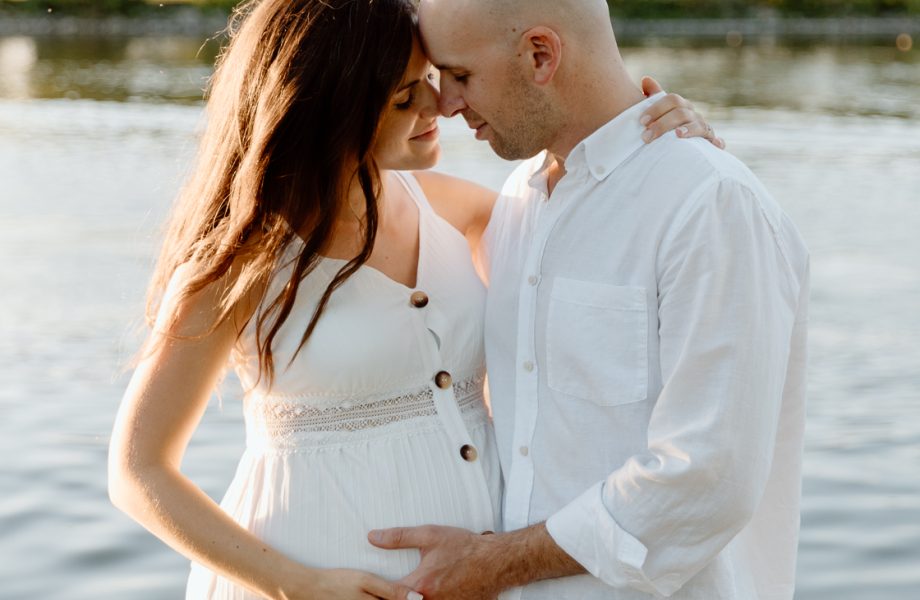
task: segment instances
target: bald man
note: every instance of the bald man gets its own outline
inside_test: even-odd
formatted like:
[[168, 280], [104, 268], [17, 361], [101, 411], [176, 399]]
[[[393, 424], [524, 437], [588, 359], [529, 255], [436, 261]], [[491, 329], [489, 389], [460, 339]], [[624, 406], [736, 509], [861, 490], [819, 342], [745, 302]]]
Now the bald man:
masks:
[[503, 532], [492, 534], [432, 526], [371, 532], [370, 541], [383, 548], [420, 548], [422, 562], [404, 581], [428, 600], [496, 598], [551, 599], [604, 599], [789, 600], [793, 596], [798, 527], [805, 394], [808, 252], [795, 228], [754, 175], [736, 159], [700, 140], [667, 135], [646, 145], [639, 117], [651, 103], [629, 78], [620, 55], [604, 1], [598, 0], [421, 0], [420, 25], [425, 48], [441, 75], [441, 110], [446, 116], [460, 115], [502, 158], [526, 159], [505, 184], [483, 239], [483, 262], [490, 281], [487, 309], [486, 346], [492, 407], [504, 479]]

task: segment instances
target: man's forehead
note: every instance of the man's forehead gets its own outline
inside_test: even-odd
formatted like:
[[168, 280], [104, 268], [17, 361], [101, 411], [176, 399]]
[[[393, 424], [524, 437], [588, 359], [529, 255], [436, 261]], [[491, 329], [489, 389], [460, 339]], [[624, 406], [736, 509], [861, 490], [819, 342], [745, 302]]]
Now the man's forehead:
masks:
[[472, 25], [478, 30], [504, 26], [511, 20], [515, 20], [525, 14], [537, 11], [545, 10], [544, 5], [548, 2], [550, 7], [555, 3], [569, 0], [420, 0], [419, 7], [420, 20], [424, 22], [426, 16], [430, 17], [429, 21], [437, 26], [441, 22], [447, 24], [461, 22], [468, 26]]
[[473, 7], [465, 0], [456, 0], [452, 2], [441, 0], [423, 0], [419, 7], [419, 25], [423, 34], [431, 38], [453, 37], [467, 29], [467, 21], [471, 14]]
[[441, 18], [453, 18], [462, 17], [475, 14], [488, 4], [482, 0], [421, 0], [419, 4], [419, 11], [421, 15], [428, 15]]
[[479, 44], [484, 43], [480, 35], [484, 27], [482, 23], [477, 24], [477, 16], [481, 11], [481, 0], [422, 0], [419, 9], [419, 26], [425, 50], [434, 65], [439, 68], [448, 68], [458, 66]]

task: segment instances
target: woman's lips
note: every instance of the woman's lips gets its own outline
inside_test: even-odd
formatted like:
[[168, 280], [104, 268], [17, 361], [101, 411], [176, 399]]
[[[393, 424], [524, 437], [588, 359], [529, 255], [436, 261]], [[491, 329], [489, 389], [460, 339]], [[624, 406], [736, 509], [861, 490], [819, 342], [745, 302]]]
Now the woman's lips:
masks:
[[416, 141], [420, 141], [424, 142], [431, 141], [437, 139], [439, 133], [439, 129], [437, 125], [434, 125], [432, 128], [425, 132], [409, 139]]

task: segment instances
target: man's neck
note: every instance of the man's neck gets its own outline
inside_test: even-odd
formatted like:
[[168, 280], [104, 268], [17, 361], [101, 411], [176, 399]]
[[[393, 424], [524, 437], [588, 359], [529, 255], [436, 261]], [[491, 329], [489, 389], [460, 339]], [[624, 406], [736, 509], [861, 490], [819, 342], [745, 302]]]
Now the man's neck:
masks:
[[578, 126], [570, 126], [566, 128], [566, 135], [547, 149], [553, 160], [547, 170], [547, 192], [550, 197], [554, 189], [559, 182], [566, 174], [565, 162], [569, 154], [574, 147], [609, 122], [645, 98], [640, 89], [631, 85], [626, 88], [627, 93], [609, 97], [608, 103], [597, 107], [592, 113], [580, 115]]
[[608, 67], [593, 80], [590, 89], [581, 90], [574, 88], [567, 103], [566, 110], [569, 116], [556, 139], [547, 147], [548, 151], [557, 157], [557, 161], [564, 161], [575, 146], [606, 124], [636, 104], [645, 99], [643, 92], [630, 78], [622, 64], [617, 61], [614, 65]]

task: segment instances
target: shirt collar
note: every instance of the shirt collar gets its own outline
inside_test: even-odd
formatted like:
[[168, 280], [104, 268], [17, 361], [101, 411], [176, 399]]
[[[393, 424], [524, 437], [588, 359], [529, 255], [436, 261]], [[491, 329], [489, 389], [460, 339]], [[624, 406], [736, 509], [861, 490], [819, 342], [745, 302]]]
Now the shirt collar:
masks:
[[548, 187], [547, 182], [548, 176], [547, 171], [554, 161], [554, 156], [545, 150], [533, 159], [534, 163], [540, 165], [531, 175], [528, 181], [528, 185], [535, 190], [546, 193]]
[[630, 156], [645, 144], [642, 137], [646, 127], [638, 121], [642, 112], [666, 94], [661, 92], [634, 105], [605, 124], [576, 145], [564, 162], [567, 172], [585, 167], [599, 181], [603, 180]]

